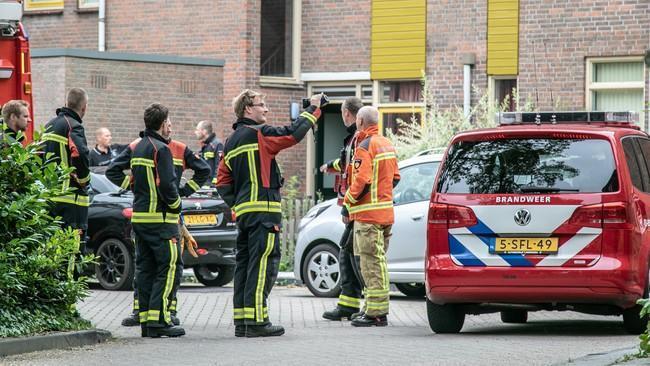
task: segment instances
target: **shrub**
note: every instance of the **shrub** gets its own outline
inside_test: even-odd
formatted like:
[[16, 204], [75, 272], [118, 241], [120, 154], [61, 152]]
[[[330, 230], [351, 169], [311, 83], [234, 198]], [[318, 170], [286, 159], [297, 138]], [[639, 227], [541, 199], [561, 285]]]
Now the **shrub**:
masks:
[[[650, 357], [650, 323], [645, 330], [647, 331], [640, 335], [640, 344], [639, 357]], [[650, 315], [650, 299], [641, 299], [636, 302], [643, 307], [640, 312], [640, 316]]]
[[73, 268], [89, 263], [90, 258], [74, 259], [79, 251], [79, 235], [71, 229], [62, 230], [59, 223], [48, 215], [48, 199], [59, 193], [55, 187], [59, 187], [69, 172], [42, 158], [36, 144], [31, 144], [24, 148], [20, 143], [0, 142], [0, 202], [4, 202], [0, 210], [0, 337], [17, 336], [50, 331], [88, 328], [90, 324], [79, 317], [75, 309], [76, 302], [88, 295], [85, 278], [74, 279]]

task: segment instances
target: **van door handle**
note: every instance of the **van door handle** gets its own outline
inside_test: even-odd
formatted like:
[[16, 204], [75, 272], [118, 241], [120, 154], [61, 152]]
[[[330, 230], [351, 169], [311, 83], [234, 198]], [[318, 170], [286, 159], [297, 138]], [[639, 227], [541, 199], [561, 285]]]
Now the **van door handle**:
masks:
[[417, 221], [421, 220], [424, 216], [423, 214], [419, 215], [415, 215], [411, 216], [411, 218], [413, 221]]

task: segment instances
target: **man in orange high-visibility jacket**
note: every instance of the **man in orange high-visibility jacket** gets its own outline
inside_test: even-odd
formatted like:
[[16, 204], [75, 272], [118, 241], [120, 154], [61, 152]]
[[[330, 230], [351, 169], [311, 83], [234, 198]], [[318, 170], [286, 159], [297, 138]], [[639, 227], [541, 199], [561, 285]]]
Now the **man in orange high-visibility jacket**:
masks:
[[393, 202], [393, 189], [400, 179], [395, 148], [390, 141], [378, 133], [378, 111], [375, 107], [364, 106], [357, 113], [358, 144], [352, 162], [351, 184], [344, 198], [343, 216], [349, 215], [354, 224], [354, 254], [360, 257], [360, 267], [365, 286], [365, 313], [351, 321], [353, 326], [363, 327], [376, 326], [386, 326], [389, 306], [389, 283], [386, 256], [392, 225], [394, 221]]

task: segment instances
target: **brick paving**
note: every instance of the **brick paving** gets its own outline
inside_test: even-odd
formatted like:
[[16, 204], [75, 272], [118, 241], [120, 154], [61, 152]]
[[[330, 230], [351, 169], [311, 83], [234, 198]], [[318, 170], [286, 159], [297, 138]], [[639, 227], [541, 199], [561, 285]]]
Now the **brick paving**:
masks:
[[187, 332], [187, 336], [177, 339], [143, 339], [139, 337], [139, 328], [120, 327], [120, 320], [130, 312], [131, 293], [93, 290], [90, 297], [79, 305], [80, 312], [98, 327], [111, 331], [116, 339], [105, 344], [79, 349], [40, 352], [0, 359], [1, 365], [179, 365], [333, 365], [337, 364], [386, 365], [404, 364], [415, 365], [549, 365], [566, 362], [586, 354], [633, 346], [638, 342], [636, 336], [627, 335], [622, 328], [620, 317], [606, 317], [566, 312], [539, 312], [530, 314], [528, 325], [502, 324], [498, 314], [468, 316], [461, 335], [435, 335], [428, 328], [424, 300], [407, 298], [396, 292], [391, 292], [391, 311], [388, 328], [362, 329], [351, 327], [349, 322], [332, 322], [321, 319], [322, 312], [334, 306], [336, 299], [312, 297], [304, 287], [276, 287], [271, 294], [270, 313], [272, 322], [283, 325], [287, 330], [285, 336], [262, 339], [235, 338], [231, 316], [232, 287], [206, 289], [195, 285], [181, 288], [179, 315]]

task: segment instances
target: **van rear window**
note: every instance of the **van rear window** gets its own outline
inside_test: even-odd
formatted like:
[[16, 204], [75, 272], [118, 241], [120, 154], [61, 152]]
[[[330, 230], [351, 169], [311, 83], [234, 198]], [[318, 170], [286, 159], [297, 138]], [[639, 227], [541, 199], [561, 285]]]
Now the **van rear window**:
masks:
[[451, 146], [441, 173], [437, 188], [438, 193], [479, 194], [526, 193], [590, 193], [613, 192], [618, 190], [618, 179], [611, 146], [608, 141], [596, 139], [501, 139], [485, 141], [460, 141]]

